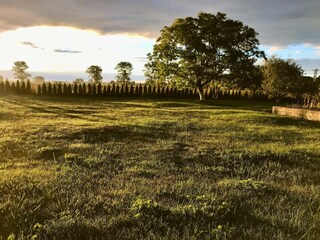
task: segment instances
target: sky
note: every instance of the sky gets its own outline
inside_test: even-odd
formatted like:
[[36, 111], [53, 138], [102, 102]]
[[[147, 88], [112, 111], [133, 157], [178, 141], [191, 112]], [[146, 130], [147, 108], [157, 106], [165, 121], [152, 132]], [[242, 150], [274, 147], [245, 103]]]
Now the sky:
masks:
[[41, 0], [0, 0], [0, 76], [12, 78], [11, 68], [15, 61], [25, 61], [29, 67], [28, 71], [34, 76], [41, 75], [50, 80], [73, 80], [77, 78], [89, 79], [84, 70], [91, 65], [98, 65], [102, 67], [105, 81], [112, 80], [116, 72], [115, 67], [119, 61], [130, 61], [134, 67], [132, 80], [144, 80], [143, 71], [147, 53], [152, 51], [152, 47], [164, 26], [169, 26], [177, 18], [197, 15], [200, 11], [215, 14], [219, 12], [226, 13], [229, 18], [239, 20], [253, 28], [259, 33], [260, 48], [266, 52], [267, 56], [276, 55], [282, 58], [292, 58], [300, 64], [308, 75], [313, 75], [313, 69], [320, 68], [320, 4], [318, 0], [185, 0]]

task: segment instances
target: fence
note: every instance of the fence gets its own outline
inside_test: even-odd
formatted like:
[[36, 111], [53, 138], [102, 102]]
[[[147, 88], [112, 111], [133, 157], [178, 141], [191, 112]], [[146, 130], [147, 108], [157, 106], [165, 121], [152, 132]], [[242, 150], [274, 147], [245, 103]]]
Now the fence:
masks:
[[[67, 83], [55, 83], [31, 84], [30, 81], [20, 83], [19, 81], [14, 82], [4, 81], [6, 82], [0, 81], [0, 93], [7, 94], [18, 94], [25, 95], [32, 94], [37, 95], [60, 96], [71, 96], [94, 97], [125, 97], [132, 98], [136, 97], [157, 98], [192, 98], [196, 99], [199, 98], [198, 91], [190, 88], [181, 89], [166, 87], [148, 86], [143, 84], [127, 85], [105, 84], [97, 84], [85, 83], [81, 84]], [[213, 98], [241, 100], [261, 100], [263, 101], [268, 100], [268, 96], [259, 91], [245, 90], [228, 90], [208, 88], [204, 90], [204, 94], [207, 99]]]

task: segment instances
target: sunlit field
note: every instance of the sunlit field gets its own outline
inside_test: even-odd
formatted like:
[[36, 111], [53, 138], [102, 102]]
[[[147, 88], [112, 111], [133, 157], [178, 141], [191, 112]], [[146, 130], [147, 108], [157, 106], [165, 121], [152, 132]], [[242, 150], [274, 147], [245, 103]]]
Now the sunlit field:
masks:
[[210, 100], [204, 103], [193, 100], [100, 99], [2, 96], [0, 102], [0, 239], [113, 239], [249, 239], [320, 240], [320, 123], [271, 115], [272, 103]]

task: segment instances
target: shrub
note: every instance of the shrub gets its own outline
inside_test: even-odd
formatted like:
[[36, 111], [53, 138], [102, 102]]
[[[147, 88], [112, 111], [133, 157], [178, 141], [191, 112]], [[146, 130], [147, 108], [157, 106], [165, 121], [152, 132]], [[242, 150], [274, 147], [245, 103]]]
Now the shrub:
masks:
[[272, 58], [268, 59], [265, 63], [262, 68], [264, 79], [262, 83], [263, 90], [268, 94], [278, 100], [290, 94], [294, 94], [300, 88], [301, 88], [303, 72], [302, 68], [295, 62], [291, 59], [286, 60], [278, 58], [274, 56]]

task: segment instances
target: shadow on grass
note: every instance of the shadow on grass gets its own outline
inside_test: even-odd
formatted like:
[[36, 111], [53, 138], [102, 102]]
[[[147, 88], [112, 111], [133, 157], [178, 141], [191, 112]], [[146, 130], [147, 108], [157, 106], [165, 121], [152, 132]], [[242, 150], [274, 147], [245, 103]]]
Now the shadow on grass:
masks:
[[268, 124], [268, 121], [271, 125], [282, 126], [295, 126], [309, 128], [316, 129], [320, 129], [320, 122], [305, 120], [306, 119], [294, 118], [287, 117], [272, 115], [274, 116], [265, 116], [266, 122], [265, 120], [265, 124]]
[[172, 124], [166, 124], [166, 127], [160, 126], [139, 126], [135, 125], [121, 126], [107, 126], [99, 128], [90, 128], [82, 129], [78, 131], [59, 137], [65, 140], [71, 140], [69, 141], [79, 140], [85, 143], [102, 143], [110, 141], [122, 142], [126, 142], [127, 139], [129, 143], [136, 142], [153, 142], [157, 139], [169, 139], [174, 137], [175, 133], [169, 129], [174, 125]]

